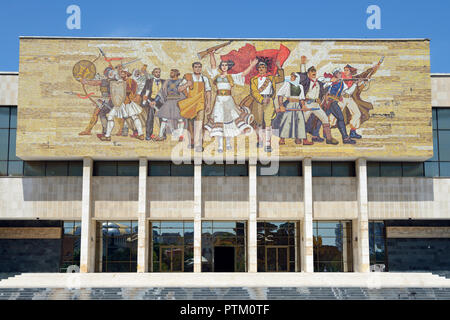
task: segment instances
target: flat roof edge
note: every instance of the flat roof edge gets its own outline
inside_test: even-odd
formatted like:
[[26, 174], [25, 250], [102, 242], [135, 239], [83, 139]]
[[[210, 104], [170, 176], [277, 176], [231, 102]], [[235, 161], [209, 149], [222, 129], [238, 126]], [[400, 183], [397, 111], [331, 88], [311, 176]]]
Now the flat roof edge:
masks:
[[290, 41], [294, 40], [317, 41], [430, 41], [430, 38], [249, 38], [229, 38], [221, 37], [215, 38], [189, 37], [183, 38], [185, 37], [75, 37], [53, 36], [19, 36], [19, 39], [77, 39], [84, 40], [82, 39], [99, 40], [281, 40]]
[[14, 71], [0, 71], [0, 75], [18, 75], [19, 73], [20, 72]]
[[430, 76], [433, 77], [450, 77], [450, 73], [431, 73]]

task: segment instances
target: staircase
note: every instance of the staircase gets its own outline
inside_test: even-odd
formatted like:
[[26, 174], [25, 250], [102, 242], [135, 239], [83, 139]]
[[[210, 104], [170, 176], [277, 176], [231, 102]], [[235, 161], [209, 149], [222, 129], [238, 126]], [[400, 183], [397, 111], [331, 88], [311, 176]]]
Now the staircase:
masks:
[[450, 300], [450, 279], [429, 273], [390, 273], [255, 273], [207, 273], [196, 274], [190, 273], [171, 273], [169, 278], [167, 273], [87, 273], [82, 274], [52, 273], [26, 273], [0, 279], [0, 300], [114, 300], [118, 299], [149, 300], [386, 300]]

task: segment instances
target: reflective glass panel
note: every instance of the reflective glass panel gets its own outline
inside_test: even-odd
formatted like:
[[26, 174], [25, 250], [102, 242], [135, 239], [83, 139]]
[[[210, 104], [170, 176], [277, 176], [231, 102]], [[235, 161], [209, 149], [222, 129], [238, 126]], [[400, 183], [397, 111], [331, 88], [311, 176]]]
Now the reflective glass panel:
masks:
[[10, 117], [10, 108], [8, 107], [0, 107], [0, 128], [4, 128], [8, 129], [10, 127], [9, 123]]
[[417, 163], [415, 162], [403, 162], [403, 176], [408, 177], [423, 177], [424, 175], [424, 166], [422, 162]]
[[312, 176], [315, 177], [330, 177], [332, 173], [331, 170], [331, 162], [312, 162]]
[[68, 172], [68, 163], [64, 161], [48, 161], [50, 162], [46, 162], [46, 176], [67, 176]]
[[11, 107], [10, 123], [10, 128], [17, 128], [17, 107]]
[[440, 129], [439, 134], [439, 160], [442, 161], [450, 161], [450, 130], [448, 131], [441, 131]]
[[171, 176], [194, 176], [194, 165], [192, 164], [184, 164], [176, 165], [172, 163], [171, 166]]
[[332, 165], [332, 176], [337, 177], [354, 177], [355, 175], [355, 163], [353, 162], [333, 162]]
[[450, 129], [450, 109], [448, 108], [439, 108], [437, 109], [438, 119], [438, 128], [439, 130], [446, 129]]
[[367, 176], [370, 177], [379, 177], [380, 175], [380, 167], [379, 162], [367, 162]]
[[93, 173], [94, 176], [117, 176], [117, 162], [113, 161], [103, 161], [99, 162], [94, 162], [94, 166]]
[[202, 176], [224, 176], [225, 174], [225, 167], [224, 165], [214, 164], [209, 165], [205, 164], [203, 165], [202, 166]]
[[440, 176], [443, 177], [450, 177], [450, 162], [441, 162], [439, 163], [440, 171]]
[[425, 176], [428, 177], [438, 177], [439, 175], [439, 163], [437, 162], [425, 162], [424, 164]]
[[433, 157], [428, 160], [431, 161], [438, 161], [439, 159], [438, 157], [439, 153], [438, 146], [439, 148], [438, 141], [438, 132], [437, 130], [433, 130]]
[[281, 176], [301, 176], [301, 162], [280, 162], [279, 164], [279, 168], [278, 175]]
[[83, 162], [81, 161], [69, 161], [69, 165], [68, 174], [70, 176], [82, 176], [83, 174]]
[[170, 176], [171, 174], [171, 163], [169, 162], [149, 162], [148, 167], [148, 175], [151, 176]]
[[8, 175], [11, 176], [22, 176], [23, 174], [23, 161], [8, 161]]
[[7, 172], [8, 162], [6, 161], [0, 161], [0, 176], [6, 176], [8, 171]]
[[8, 160], [8, 156], [9, 140], [9, 129], [0, 129], [0, 160]]
[[10, 129], [9, 140], [9, 154], [8, 159], [11, 160], [21, 160], [20, 158], [16, 157], [16, 129]]
[[45, 176], [45, 162], [41, 161], [25, 161], [24, 164], [24, 176]]
[[139, 162], [135, 161], [121, 161], [117, 162], [117, 176], [139, 176]]
[[401, 177], [402, 175], [402, 166], [401, 162], [381, 162], [380, 165], [380, 176], [385, 177]]
[[225, 165], [225, 176], [248, 176], [248, 166], [245, 164], [237, 164], [233, 165]]

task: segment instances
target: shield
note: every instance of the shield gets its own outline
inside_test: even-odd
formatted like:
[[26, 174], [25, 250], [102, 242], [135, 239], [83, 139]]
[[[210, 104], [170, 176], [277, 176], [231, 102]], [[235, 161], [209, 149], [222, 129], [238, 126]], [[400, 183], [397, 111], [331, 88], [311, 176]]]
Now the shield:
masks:
[[120, 107], [124, 102], [126, 98], [126, 82], [124, 81], [110, 81], [110, 89], [111, 99], [114, 106], [115, 107]]

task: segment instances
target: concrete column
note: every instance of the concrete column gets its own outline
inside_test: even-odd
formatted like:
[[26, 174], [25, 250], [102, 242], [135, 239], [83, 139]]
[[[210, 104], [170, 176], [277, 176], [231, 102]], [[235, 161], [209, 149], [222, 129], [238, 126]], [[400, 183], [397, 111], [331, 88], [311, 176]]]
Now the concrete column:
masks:
[[202, 258], [201, 245], [201, 233], [202, 211], [202, 200], [201, 196], [202, 184], [202, 180], [201, 159], [194, 162], [194, 273], [201, 273], [201, 262]]
[[149, 245], [149, 223], [147, 220], [147, 170], [148, 160], [145, 158], [139, 158], [139, 178], [138, 201], [138, 237], [137, 268], [137, 272], [141, 273], [148, 272], [149, 263], [148, 259]]
[[301, 237], [302, 241], [301, 256], [302, 272], [314, 272], [313, 255], [313, 210], [312, 187], [312, 163], [311, 158], [305, 158], [303, 161], [303, 187], [304, 209], [304, 218], [301, 224]]
[[247, 272], [257, 272], [257, 171], [256, 160], [250, 158], [249, 163], [249, 209], [247, 241], [248, 264]]
[[352, 233], [354, 234], [353, 241], [357, 242], [357, 256], [355, 260], [356, 264], [354, 269], [358, 272], [370, 272], [370, 260], [369, 245], [368, 222], [368, 206], [367, 183], [367, 164], [366, 159], [357, 159], [356, 163], [357, 189], [358, 212], [357, 229]]
[[96, 229], [95, 222], [92, 218], [92, 182], [93, 160], [90, 158], [83, 158], [83, 170], [82, 193], [82, 199], [81, 240], [80, 265], [80, 272], [84, 273], [93, 272], [95, 271], [95, 233]]

